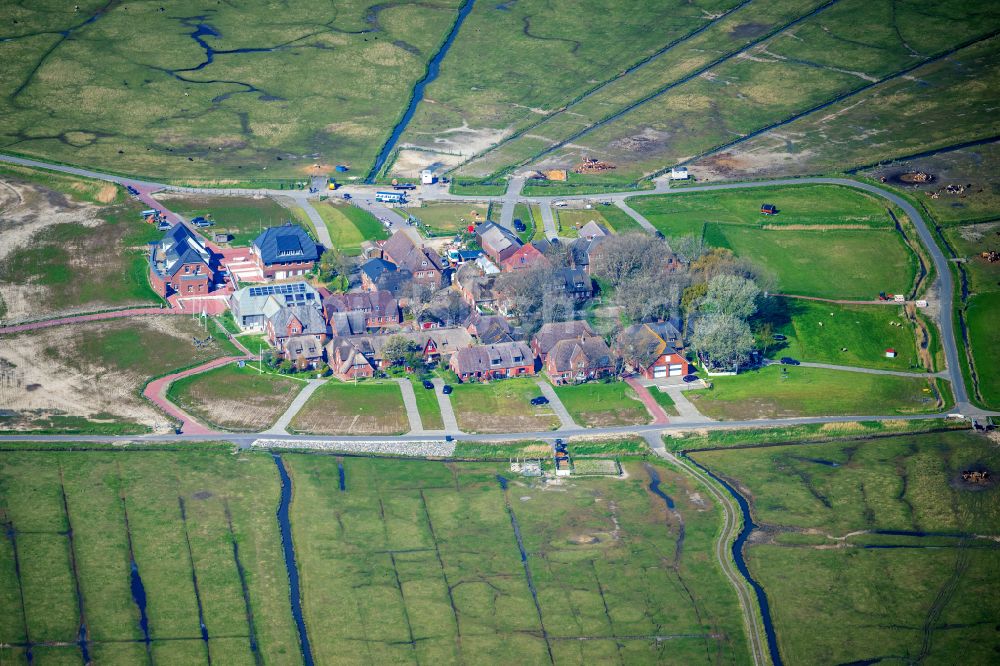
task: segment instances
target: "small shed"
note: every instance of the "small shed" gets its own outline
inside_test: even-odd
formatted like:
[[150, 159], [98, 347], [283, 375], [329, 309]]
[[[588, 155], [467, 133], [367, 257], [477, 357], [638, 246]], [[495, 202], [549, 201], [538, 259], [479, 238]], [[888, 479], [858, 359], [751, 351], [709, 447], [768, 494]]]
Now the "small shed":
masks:
[[430, 185], [435, 183], [437, 179], [435, 174], [433, 170], [427, 169], [423, 169], [420, 173], [421, 184], [426, 185]]
[[670, 175], [670, 180], [686, 180], [690, 178], [690, 175], [687, 167], [675, 167], [671, 168]]
[[213, 235], [213, 242], [218, 243], [228, 243], [233, 237], [227, 232], [215, 232]]
[[890, 358], [896, 358], [897, 356], [897, 351], [893, 348], [887, 348], [885, 351], [885, 357]]
[[774, 215], [778, 213], [777, 207], [773, 204], [764, 203], [761, 207], [761, 213], [765, 215]]

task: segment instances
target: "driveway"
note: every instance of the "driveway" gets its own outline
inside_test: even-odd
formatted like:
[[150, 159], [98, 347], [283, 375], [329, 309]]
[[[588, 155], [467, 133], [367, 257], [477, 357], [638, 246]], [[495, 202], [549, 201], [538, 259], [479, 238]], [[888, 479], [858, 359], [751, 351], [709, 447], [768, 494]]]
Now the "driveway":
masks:
[[561, 401], [558, 395], [552, 386], [546, 381], [538, 379], [537, 384], [541, 392], [549, 401], [549, 405], [553, 410], [560, 420], [561, 424], [559, 430], [572, 429], [579, 429], [580, 427], [573, 419]]

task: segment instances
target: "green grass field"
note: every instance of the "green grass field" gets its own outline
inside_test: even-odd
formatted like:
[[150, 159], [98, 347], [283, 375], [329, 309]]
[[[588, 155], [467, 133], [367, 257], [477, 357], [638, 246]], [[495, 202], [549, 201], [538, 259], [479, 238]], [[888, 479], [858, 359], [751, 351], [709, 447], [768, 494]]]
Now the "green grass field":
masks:
[[617, 425], [637, 425], [649, 423], [651, 418], [648, 412], [635, 395], [634, 390], [623, 382], [604, 383], [600, 382], [589, 382], [585, 384], [557, 386], [553, 387], [564, 406], [578, 424], [591, 427], [603, 427]]
[[[421, 659], [488, 661], [511, 657], [523, 662], [547, 661], [547, 649], [559, 663], [613, 659], [641, 663], [706, 659], [743, 662], [748, 656], [735, 594], [710, 558], [720, 513], [716, 503], [697, 497], [698, 488], [665, 466], [625, 462], [628, 478], [572, 479], [555, 494], [536, 481], [512, 479], [510, 490], [503, 491], [496, 475], [509, 473], [504, 463], [447, 463], [284, 454], [293, 489], [290, 516], [306, 626], [316, 663], [346, 660], [369, 662]], [[167, 663], [253, 664], [252, 640], [263, 663], [301, 663], [275, 510], [279, 501], [279, 475], [270, 454], [232, 451], [224, 446], [186, 445], [183, 450], [0, 451], [0, 517], [6, 537], [0, 541], [0, 657], [7, 663], [26, 663], [23, 649], [10, 643], [50, 641], [66, 645], [34, 647], [35, 658], [45, 663], [79, 662], [77, 585], [84, 610], [89, 652], [96, 663], [129, 664], [148, 660], [139, 624], [139, 609], [130, 592], [130, 546], [144, 588], [153, 659]], [[652, 473], [659, 475], [662, 490], [676, 500], [673, 511], [647, 489]], [[209, 641], [201, 640], [199, 606]], [[21, 566], [18, 575], [13, 566], [15, 548]], [[337, 482], [342, 465], [344, 489]]]
[[489, 204], [468, 202], [456, 203], [435, 202], [423, 204], [419, 207], [410, 207], [405, 209], [411, 216], [415, 217], [424, 225], [430, 228], [433, 233], [444, 234], [451, 234], [466, 231], [467, 227], [486, 220], [488, 216]]
[[393, 381], [363, 381], [356, 385], [330, 380], [313, 393], [302, 408], [292, 419], [288, 431], [311, 434], [365, 434], [398, 435], [410, 430], [399, 386]]
[[548, 406], [532, 406], [529, 401], [541, 393], [534, 378], [511, 378], [487, 383], [467, 383], [453, 386], [454, 392], [450, 395], [460, 430], [467, 432], [502, 433], [509, 432], [550, 430], [558, 427], [558, 419]]
[[[215, 221], [215, 226], [204, 229], [206, 235], [216, 232], [229, 232], [232, 236], [231, 245], [238, 247], [249, 247], [262, 230], [270, 226], [279, 226], [293, 219], [293, 213], [269, 198], [245, 198], [222, 196], [162, 195], [156, 198], [168, 209], [190, 220], [198, 215]], [[311, 231], [311, 227], [306, 224], [305, 228]]]
[[[785, 341], [771, 341], [767, 354], [771, 359], [789, 355], [799, 360], [862, 367], [919, 371], [922, 367], [919, 361], [914, 325], [905, 318], [902, 307], [890, 305], [874, 305], [860, 306], [818, 302], [801, 299], [776, 299], [767, 316], [758, 317], [761, 322], [770, 321], [774, 332], [788, 337]], [[886, 348], [894, 348], [898, 354], [896, 358], [885, 358]]]
[[325, 223], [335, 247], [346, 254], [355, 255], [360, 254], [360, 244], [365, 240], [376, 240], [388, 238], [389, 234], [382, 224], [370, 213], [355, 206], [331, 200], [315, 205], [315, 208]]
[[700, 412], [717, 420], [736, 420], [806, 416], [885, 414], [909, 414], [941, 411], [943, 407], [938, 402], [927, 378], [912, 378], [802, 367], [768, 366], [762, 369], [746, 372], [736, 376], [711, 378], [713, 388], [688, 391], [687, 396]]
[[[35, 658], [52, 663], [79, 663], [81, 653], [75, 644], [79, 622], [76, 589], [79, 585], [94, 662], [129, 664], [147, 660], [139, 624], [139, 611], [129, 588], [129, 537], [146, 596], [151, 650], [156, 660], [175, 663], [212, 660], [217, 663], [251, 664], [250, 631], [238, 568], [245, 574], [253, 617], [254, 638], [264, 660], [282, 662], [293, 660], [298, 648], [288, 602], [288, 590], [274, 510], [278, 500], [278, 479], [273, 461], [262, 455], [232, 457], [227, 448], [206, 449], [196, 445], [178, 453], [149, 452], [133, 453], [100, 452], [2, 453], [0, 500], [2, 522], [17, 536], [0, 541], [0, 595], [5, 601], [0, 616], [4, 642], [25, 640], [24, 626], [31, 641], [69, 642]], [[196, 577], [209, 643], [202, 642], [192, 572]], [[24, 663], [10, 648], [2, 648], [3, 662]], [[20, 576], [15, 575], [11, 564], [15, 545], [21, 566]], [[5, 603], [24, 593], [25, 616], [17, 603]], [[72, 543], [64, 531], [72, 524]], [[70, 566], [71, 552], [76, 562], [76, 572]]]
[[432, 390], [426, 389], [422, 386], [421, 382], [411, 378], [410, 380], [413, 386], [418, 409], [424, 429], [444, 429], [444, 424], [436, 394], [436, 390]]
[[[631, 198], [628, 203], [668, 237], [701, 236], [709, 246], [727, 248], [752, 261], [776, 278], [778, 289], [784, 293], [819, 297], [870, 300], [880, 292], [905, 293], [912, 287], [917, 265], [916, 259], [893, 228], [884, 206], [873, 196], [842, 187], [825, 185], [806, 185], [701, 193], [693, 193]], [[764, 202], [778, 206], [779, 212], [776, 216], [762, 216], [759, 209]]]
[[649, 387], [649, 392], [657, 403], [661, 406], [668, 415], [678, 415], [679, 413], [673, 400], [667, 392], [659, 390], [657, 387]]
[[1000, 311], [1000, 292], [994, 292], [970, 297], [967, 312], [970, 340], [972, 347], [972, 354], [976, 368], [980, 391], [986, 404], [995, 408], [1000, 406], [1000, 374], [997, 369], [1000, 358], [1000, 328], [997, 324]]
[[[306, 620], [312, 634], [323, 638], [315, 646], [317, 663], [345, 660], [382, 662], [404, 660], [545, 662], [548, 647], [557, 663], [580, 663], [620, 658], [628, 662], [743, 657], [742, 631], [731, 601], [732, 593], [701, 552], [714, 539], [716, 506], [698, 507], [686, 496], [687, 483], [664, 468], [657, 468], [668, 494], [678, 498], [678, 514], [671, 514], [646, 488], [649, 476], [640, 464], [629, 464], [629, 481], [602, 479], [573, 481], [560, 493], [545, 492], [540, 484], [511, 479], [511, 489], [504, 493], [495, 475], [508, 475], [506, 464], [454, 464], [344, 459], [345, 493], [337, 488], [337, 459], [324, 456], [286, 456], [297, 491], [291, 517], [300, 558]], [[683, 554], [674, 547], [680, 519], [686, 521]], [[517, 522], [526, 555], [522, 562], [511, 521]], [[666, 644], [648, 637], [663, 632], [682, 635]], [[538, 595], [536, 608], [526, 576], [528, 570]], [[718, 626], [719, 639], [707, 637], [709, 626]], [[618, 538], [612, 538], [613, 520], [619, 521]]]
[[974, 592], [997, 585], [996, 547], [992, 539], [1000, 527], [996, 482], [981, 488], [962, 481], [961, 471], [972, 469], [996, 469], [1000, 461], [995, 447], [970, 432], [902, 436], [875, 440], [695, 453], [694, 460], [736, 483], [750, 499], [754, 519], [761, 527], [745, 550], [750, 569], [768, 594], [782, 657], [786, 663], [843, 663], [892, 658], [909, 661], [989, 663], [999, 643], [989, 627], [1000, 610], [995, 597]]
[[235, 431], [257, 432], [269, 428], [290, 405], [292, 401], [305, 385], [303, 381], [272, 374], [262, 374], [248, 366], [241, 369], [232, 364], [203, 373], [183, 378], [171, 384], [166, 395], [172, 402], [209, 425]]

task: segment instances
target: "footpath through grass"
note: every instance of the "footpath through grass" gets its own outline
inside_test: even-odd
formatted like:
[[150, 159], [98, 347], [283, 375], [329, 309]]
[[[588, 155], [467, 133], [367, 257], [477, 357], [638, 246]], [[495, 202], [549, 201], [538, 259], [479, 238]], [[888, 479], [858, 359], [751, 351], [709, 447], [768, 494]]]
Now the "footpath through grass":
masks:
[[575, 385], [555, 386], [554, 388], [560, 400], [578, 424], [591, 427], [598, 427], [618, 425], [637, 425], [649, 423], [651, 416], [636, 396], [634, 390], [624, 382], [617, 381], [608, 383], [598, 382], [591, 382]]
[[937, 412], [946, 407], [938, 402], [930, 379], [919, 377], [912, 378], [889, 375], [880, 375], [815, 368], [771, 365], [758, 370], [747, 371], [736, 376], [711, 378], [712, 388], [688, 391], [686, 395], [700, 412], [712, 418], [723, 420], [739, 420], [801, 416], [880, 415], [927, 413]]
[[178, 406], [207, 424], [228, 430], [251, 432], [266, 430], [284, 413], [296, 396], [306, 385], [303, 381], [270, 373], [262, 374], [248, 366], [241, 369], [234, 363], [203, 373], [183, 378], [172, 383], [167, 392], [167, 397]]
[[787, 663], [855, 663], [890, 658], [948, 663], [991, 663], [998, 643], [992, 627], [1000, 609], [998, 597], [980, 592], [1000, 585], [995, 537], [1000, 531], [1000, 507], [995, 480], [981, 486], [962, 479], [963, 471], [988, 470], [993, 475], [1000, 465], [999, 451], [980, 436], [967, 431], [904, 436], [875, 440], [695, 453], [692, 458], [738, 487], [750, 499], [754, 522], [760, 526], [745, 548], [748, 565], [768, 595], [782, 658]]

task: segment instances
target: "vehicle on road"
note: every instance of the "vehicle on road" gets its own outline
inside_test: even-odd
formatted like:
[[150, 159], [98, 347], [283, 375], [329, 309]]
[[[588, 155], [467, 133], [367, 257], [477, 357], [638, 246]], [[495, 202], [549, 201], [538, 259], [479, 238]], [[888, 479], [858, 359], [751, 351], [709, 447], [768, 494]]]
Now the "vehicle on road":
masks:
[[423, 380], [422, 384], [423, 388], [428, 389], [433, 389], [434, 387], [433, 383], [429, 380]]
[[557, 201], [552, 204], [555, 207], [565, 207], [568, 205], [566, 201]]
[[344, 200], [351, 200], [352, 198], [351, 194], [346, 192], [342, 194]]
[[451, 394], [453, 390], [451, 386], [449, 385], [444, 385], [442, 389], [442, 393], [446, 395]]
[[416, 185], [409, 183], [402, 183], [393, 185], [393, 190], [412, 190], [416, 189]]
[[549, 400], [544, 396], [538, 396], [530, 400], [532, 405], [537, 405], [535, 406], [544, 405], [549, 404]]
[[683, 377], [683, 383], [692, 383], [698, 381], [699, 377], [695, 374], [688, 374]]
[[780, 363], [783, 365], [797, 366], [801, 364], [801, 362], [791, 357], [786, 357], [780, 358]]
[[136, 188], [130, 185], [127, 185], [126, 188], [127, 192], [134, 197], [138, 197], [140, 193], [139, 192]]

